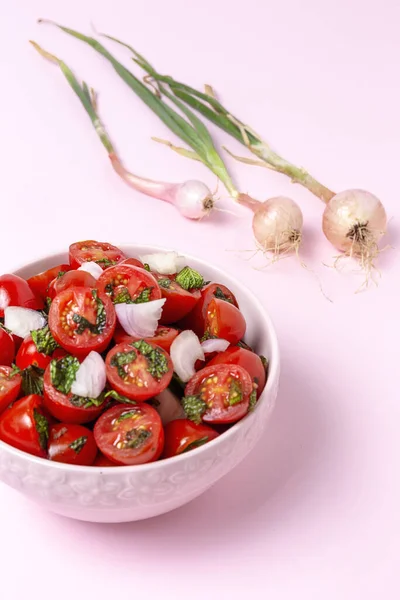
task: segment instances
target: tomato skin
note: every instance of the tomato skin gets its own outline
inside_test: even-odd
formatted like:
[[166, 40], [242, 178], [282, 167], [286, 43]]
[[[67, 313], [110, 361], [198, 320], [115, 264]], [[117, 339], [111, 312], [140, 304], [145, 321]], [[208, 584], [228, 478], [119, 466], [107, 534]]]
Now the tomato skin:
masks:
[[207, 312], [206, 323], [206, 331], [218, 338], [222, 338], [228, 341], [232, 344], [235, 344], [243, 338], [246, 330], [246, 322], [240, 310], [233, 305], [223, 300], [213, 298], [209, 304]]
[[39, 297], [45, 300], [47, 296], [47, 290], [50, 283], [57, 277], [60, 272], [67, 271], [71, 268], [69, 264], [61, 264], [29, 278], [27, 281], [30, 287], [35, 294]]
[[195, 307], [180, 324], [181, 329], [192, 329], [200, 338], [204, 335], [206, 328], [206, 320], [208, 307], [212, 299], [216, 297], [215, 294], [220, 292], [230, 299], [232, 304], [238, 309], [238, 303], [235, 296], [227, 287], [222, 284], [214, 283], [210, 283], [201, 290], [201, 296]]
[[[179, 330], [171, 327], [159, 326], [156, 331], [154, 336], [151, 338], [145, 338], [145, 341], [155, 344], [161, 347], [167, 352], [169, 352], [172, 343], [179, 333]], [[125, 343], [130, 343], [136, 341], [142, 338], [138, 338], [128, 335], [121, 327], [117, 327], [114, 334], [114, 340], [116, 344]]]
[[47, 456], [47, 449], [40, 444], [39, 434], [36, 428], [35, 417], [35, 413], [49, 421], [42, 401], [42, 397], [38, 395], [29, 395], [18, 400], [9, 408], [0, 415], [0, 439], [12, 446], [27, 453], [44, 458]]
[[139, 259], [133, 258], [128, 258], [124, 260], [123, 259], [122, 264], [128, 264], [144, 269], [144, 265]]
[[4, 317], [4, 309], [9, 306], [16, 306], [38, 310], [43, 309], [44, 305], [42, 299], [35, 295], [31, 289], [27, 281], [16, 275], [8, 274], [0, 276], [0, 317]]
[[165, 440], [162, 458], [167, 458], [179, 455], [188, 450], [188, 446], [189, 446], [207, 438], [209, 438], [202, 443], [207, 443], [219, 436], [219, 433], [211, 428], [202, 424], [198, 425], [187, 419], [179, 419], [169, 422], [164, 429]]
[[[131, 264], [119, 264], [106, 269], [96, 282], [96, 286], [99, 292], [106, 294], [114, 301], [118, 294], [123, 290], [128, 291], [132, 301], [146, 288], [151, 288], [150, 300], [154, 300], [161, 299], [161, 291], [154, 276], [146, 270]], [[113, 288], [112, 292], [106, 291], [110, 284]]]
[[168, 288], [160, 286], [162, 297], [166, 299], [166, 301], [163, 306], [162, 315], [160, 321], [161, 325], [168, 325], [181, 320], [192, 311], [201, 297], [201, 292], [195, 289], [191, 291], [188, 291], [183, 288], [174, 280], [174, 276], [161, 275], [157, 273], [152, 273], [158, 281], [168, 279], [170, 280], [170, 285]]
[[71, 287], [83, 287], [96, 288], [96, 279], [89, 273], [85, 271], [71, 270], [59, 278], [54, 278], [50, 283], [48, 287], [47, 296], [53, 300], [57, 294]]
[[[155, 349], [156, 349], [164, 355], [168, 371], [162, 375], [160, 381], [153, 377], [148, 371], [148, 364], [147, 360], [138, 350], [128, 343], [122, 343], [117, 345], [108, 352], [105, 363], [106, 367], [107, 379], [113, 389], [125, 396], [138, 402], [142, 402], [149, 399], [163, 391], [169, 384], [172, 378], [173, 372], [173, 364], [167, 352], [160, 347], [150, 342], [146, 342]], [[137, 354], [136, 359], [131, 362], [127, 367], [137, 378], [138, 374], [141, 385], [136, 385], [136, 380], [132, 382], [123, 380], [118, 372], [118, 368], [112, 365], [113, 358], [119, 353], [128, 353], [133, 351]]]
[[16, 363], [17, 367], [23, 370], [31, 365], [37, 366], [42, 369], [45, 369], [52, 359], [52, 357], [38, 351], [34, 342], [30, 334], [23, 341], [20, 347], [16, 356]]
[[22, 379], [20, 374], [16, 374], [10, 379], [12, 368], [8, 366], [0, 366], [0, 414], [13, 402], [16, 400], [20, 392], [22, 383]]
[[[120, 465], [134, 465], [152, 462], [158, 459], [163, 451], [164, 441], [164, 432], [160, 418], [155, 409], [144, 403], [136, 406], [115, 406], [104, 413], [97, 421], [94, 428], [94, 435], [98, 449], [109, 459]], [[128, 440], [129, 432], [142, 429], [150, 433], [149, 437], [138, 447], [118, 447], [120, 443], [124, 443]], [[133, 412], [135, 415], [132, 419], [123, 417]]]
[[50, 366], [49, 364], [45, 371], [43, 380], [44, 386], [43, 404], [48, 412], [59, 421], [71, 424], [83, 424], [95, 420], [103, 411], [106, 405], [105, 401], [100, 407], [94, 406], [86, 408], [72, 405], [71, 400], [73, 393], [65, 394], [56, 389], [53, 385], [51, 379]]
[[[48, 449], [48, 458], [53, 461], [70, 464], [89, 466], [93, 464], [97, 454], [97, 448], [92, 431], [80, 425], [61, 423], [52, 426], [50, 430]], [[76, 451], [70, 446], [75, 442], [81, 438], [86, 438], [86, 442], [77, 445]]]
[[15, 343], [12, 334], [10, 334], [0, 326], [0, 365], [10, 366], [15, 358], [15, 350], [16, 352]]
[[[103, 352], [108, 346], [112, 338], [116, 324], [116, 315], [114, 307], [108, 296], [99, 292], [98, 297], [104, 305], [106, 319], [103, 331], [95, 335], [91, 334], [87, 329], [81, 334], [76, 334], [77, 325], [72, 322], [72, 314], [78, 314], [87, 318], [92, 324], [95, 320], [93, 314], [93, 309], [87, 305], [86, 300], [90, 303], [93, 299], [92, 288], [78, 287], [71, 287], [58, 294], [54, 299], [51, 304], [49, 312], [49, 325], [51, 333], [58, 344], [68, 352], [79, 357], [85, 357], [92, 351]], [[62, 319], [66, 319], [65, 324], [73, 327], [73, 330], [65, 331]], [[71, 303], [79, 309], [74, 313]], [[69, 311], [67, 316], [65, 316], [65, 309]]]
[[92, 466], [101, 467], [106, 467], [119, 466], [115, 462], [111, 460], [103, 454], [100, 452], [98, 452], [97, 456]]
[[253, 381], [256, 380], [257, 384], [257, 399], [265, 387], [266, 377], [265, 369], [259, 356], [252, 351], [236, 346], [232, 346], [225, 351], [219, 353], [207, 363], [207, 366], [222, 364], [235, 364], [244, 368], [250, 375]]
[[[203, 423], [218, 424], [233, 423], [239, 420], [247, 414], [249, 408], [250, 396], [253, 389], [253, 382], [248, 372], [239, 365], [233, 365], [220, 364], [216, 365], [207, 366], [193, 376], [187, 384], [185, 390], [185, 396], [194, 396], [199, 395], [209, 405], [202, 417]], [[240, 384], [242, 397], [240, 401], [234, 404], [230, 404], [227, 402], [231, 384], [233, 380]]]
[[72, 269], [77, 269], [85, 262], [93, 261], [98, 263], [102, 268], [106, 268], [110, 265], [102, 263], [102, 261], [111, 261], [118, 263], [125, 259], [126, 257], [123, 252], [116, 247], [106, 242], [99, 242], [92, 240], [88, 240], [86, 241], [82, 241], [71, 244], [69, 248], [69, 256], [70, 264]]

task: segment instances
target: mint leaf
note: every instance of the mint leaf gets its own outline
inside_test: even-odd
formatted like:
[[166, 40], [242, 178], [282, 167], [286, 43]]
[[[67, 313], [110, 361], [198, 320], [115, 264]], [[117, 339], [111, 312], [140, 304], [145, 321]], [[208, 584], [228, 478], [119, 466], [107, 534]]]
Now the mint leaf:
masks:
[[146, 287], [148, 288], [144, 288], [141, 292], [132, 302], [136, 304], [148, 302], [150, 301], [150, 298], [153, 287]]
[[198, 395], [190, 395], [182, 398], [181, 402], [185, 413], [188, 419], [192, 420], [195, 424], [200, 424], [202, 420], [202, 416], [206, 413], [208, 407], [206, 402]]
[[125, 404], [137, 404], [137, 402], [128, 398], [127, 397], [120, 394], [116, 391], [115, 390], [111, 390], [107, 392], [106, 392], [105, 396], [106, 400], [107, 398], [111, 398], [116, 401]]
[[150, 267], [148, 263], [144, 263], [143, 267], [144, 267], [145, 270], [149, 272], [151, 271]]
[[255, 389], [251, 392], [250, 397], [248, 412], [251, 412], [254, 408], [257, 402], [257, 393]]
[[228, 402], [230, 406], [233, 406], [241, 402], [243, 398], [242, 386], [240, 382], [234, 379], [233, 379], [231, 383], [229, 393]]
[[35, 394], [39, 395], [43, 395], [43, 380], [44, 370], [34, 365], [31, 365], [22, 371], [21, 370], [22, 384], [22, 390], [25, 395]]
[[35, 408], [33, 412], [34, 419], [35, 423], [35, 427], [39, 437], [39, 442], [42, 449], [46, 451], [49, 437], [49, 424], [47, 418], [43, 415]]
[[159, 382], [163, 376], [163, 375], [167, 373], [169, 369], [168, 364], [168, 360], [164, 353], [159, 349], [154, 347], [150, 344], [144, 340], [140, 340], [130, 344], [134, 347], [147, 359], [148, 367], [148, 372]]
[[[117, 264], [117, 261], [111, 260], [107, 258], [102, 258], [104, 259], [100, 259], [93, 262], [95, 262], [101, 266], [108, 267]], [[88, 259], [89, 261], [91, 260], [89, 259]]]
[[194, 442], [189, 443], [180, 454], [182, 454], [192, 450], [203, 445], [209, 441], [209, 437], [207, 436], [203, 436], [205, 437], [192, 441]]
[[168, 289], [170, 288], [171, 284], [171, 280], [168, 278], [163, 278], [158, 280], [158, 285], [163, 288]]
[[75, 313], [73, 316], [73, 321], [79, 326], [76, 328], [76, 332], [79, 336], [87, 329], [92, 333], [96, 335], [101, 334], [105, 327], [106, 323], [106, 315], [104, 303], [102, 301], [98, 296], [97, 290], [92, 290], [91, 292], [97, 306], [96, 323], [94, 324], [87, 319], [81, 315]]
[[134, 304], [144, 303], [150, 301], [150, 298], [153, 287], [148, 287], [144, 288], [136, 298], [132, 300], [132, 299], [127, 288], [121, 289], [113, 301], [115, 305], [121, 303], [131, 304], [136, 303]]
[[49, 356], [56, 350], [59, 346], [53, 337], [51, 333], [48, 325], [47, 325], [41, 329], [32, 331], [31, 334], [33, 340], [38, 351], [39, 352]]
[[127, 375], [127, 374], [124, 368], [127, 365], [133, 362], [137, 357], [136, 351], [130, 351], [128, 352], [119, 352], [113, 355], [112, 359], [111, 359], [110, 363], [112, 367], [116, 367], [119, 375], [123, 380]]
[[64, 394], [69, 394], [73, 383], [74, 383], [80, 364], [77, 358], [69, 355], [60, 359], [51, 361], [50, 366], [50, 373], [52, 385], [59, 391]]
[[231, 298], [228, 295], [224, 294], [224, 293], [220, 287], [216, 287], [215, 291], [214, 292], [214, 297], [228, 302], [232, 304], [233, 304], [233, 302]]
[[116, 419], [115, 423], [119, 423], [125, 420], [133, 418], [135, 419], [136, 418], [141, 414], [141, 410], [139, 409], [132, 409], [121, 414], [121, 416]]
[[144, 444], [144, 443], [152, 434], [151, 432], [145, 429], [141, 428], [134, 428], [125, 433], [125, 439], [123, 443], [123, 448], [128, 448], [132, 449], [134, 448], [138, 448]]
[[[113, 300], [114, 304], [125, 303], [131, 303], [131, 297], [127, 288], [123, 287], [114, 298]], [[111, 292], [113, 291], [111, 288]], [[112, 284], [107, 284], [110, 285]]]
[[77, 395], [73, 395], [68, 401], [74, 406], [80, 408], [86, 408], [84, 409], [90, 408], [94, 406], [99, 407], [104, 403], [105, 397], [102, 393], [98, 398], [81, 397]]
[[186, 265], [177, 275], [175, 280], [182, 288], [186, 290], [195, 289], [201, 289], [204, 283], [204, 279], [198, 272], [191, 268]]
[[69, 448], [70, 448], [78, 454], [79, 454], [85, 445], [87, 441], [87, 436], [82, 436], [74, 440], [70, 445], [69, 443]]

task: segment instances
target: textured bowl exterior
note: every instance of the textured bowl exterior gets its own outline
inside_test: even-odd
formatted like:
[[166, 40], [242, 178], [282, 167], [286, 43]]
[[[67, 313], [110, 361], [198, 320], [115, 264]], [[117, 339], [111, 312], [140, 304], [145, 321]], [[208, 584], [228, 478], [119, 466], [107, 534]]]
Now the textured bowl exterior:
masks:
[[[144, 465], [129, 467], [81, 467], [52, 462], [29, 455], [0, 442], [0, 480], [52, 511], [68, 517], [95, 522], [126, 522], [144, 519], [162, 514], [179, 507], [200, 495], [237, 465], [252, 449], [262, 435], [274, 407], [278, 391], [280, 367], [278, 347], [275, 332], [268, 316], [258, 301], [244, 286], [224, 273], [197, 258], [187, 256], [188, 264], [202, 272], [205, 277], [224, 283], [235, 293], [248, 323], [246, 338], [258, 352], [268, 356], [270, 364], [268, 381], [254, 411], [215, 440], [193, 451], [174, 458]], [[55, 254], [19, 269], [15, 272], [26, 277], [66, 260], [66, 254]], [[119, 245], [128, 256], [160, 250], [154, 247], [138, 247], [131, 245]]]

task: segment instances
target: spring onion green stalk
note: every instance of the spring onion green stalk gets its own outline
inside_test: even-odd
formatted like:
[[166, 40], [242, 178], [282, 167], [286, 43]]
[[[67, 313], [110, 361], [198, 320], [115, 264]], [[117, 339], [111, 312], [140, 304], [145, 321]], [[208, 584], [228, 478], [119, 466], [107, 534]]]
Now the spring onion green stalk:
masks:
[[185, 157], [200, 161], [212, 171], [224, 185], [232, 198], [238, 202], [252, 209], [260, 203], [246, 194], [239, 192], [234, 183], [222, 159], [216, 149], [209, 133], [205, 125], [189, 108], [166, 89], [162, 90], [164, 94], [184, 114], [186, 118], [162, 100], [159, 93], [154, 93], [131, 72], [118, 61], [106, 48], [95, 39], [48, 20], [40, 19], [38, 23], [49, 23], [59, 28], [66, 33], [86, 43], [110, 62], [116, 72], [123, 80], [150, 109], [158, 116], [169, 129], [190, 147], [190, 149], [177, 147], [167, 141], [166, 144]]
[[133, 188], [149, 196], [171, 203], [186, 217], [192, 219], [200, 219], [208, 214], [214, 207], [213, 195], [207, 186], [202, 181], [190, 180], [181, 183], [171, 183], [159, 182], [148, 179], [142, 178], [129, 172], [122, 164], [105, 129], [100, 120], [97, 109], [96, 96], [93, 90], [90, 90], [85, 82], [81, 84], [67, 65], [60, 59], [44, 50], [35, 42], [31, 41], [34, 48], [44, 57], [59, 66], [71, 87], [77, 95], [89, 116], [98, 135], [109, 156], [113, 168], [120, 177]]

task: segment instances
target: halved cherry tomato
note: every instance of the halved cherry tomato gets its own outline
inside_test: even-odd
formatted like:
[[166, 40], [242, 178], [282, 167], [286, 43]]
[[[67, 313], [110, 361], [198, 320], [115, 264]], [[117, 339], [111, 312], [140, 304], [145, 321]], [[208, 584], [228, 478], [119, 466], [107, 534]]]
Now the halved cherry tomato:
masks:
[[13, 402], [14, 402], [19, 395], [22, 383], [22, 379], [20, 374], [16, 373], [12, 376], [12, 368], [8, 366], [0, 366], [0, 414]]
[[161, 298], [161, 292], [155, 277], [150, 273], [144, 269], [128, 264], [119, 264], [105, 270], [98, 280], [96, 286], [99, 291], [108, 295], [114, 303], [134, 300], [144, 302]]
[[77, 270], [72, 270], [59, 277], [52, 280], [48, 287], [47, 296], [52, 299], [59, 293], [71, 287], [83, 287], [96, 288], [96, 280], [89, 272]]
[[[188, 383], [185, 389], [185, 398], [191, 397], [190, 401], [199, 409], [202, 420], [206, 423], [233, 423], [242, 418], [248, 411], [251, 393], [253, 389], [253, 383], [248, 372], [238, 365], [224, 365], [208, 366], [195, 374]], [[190, 416], [186, 407], [184, 402], [186, 413]]]
[[83, 287], [72, 287], [61, 292], [54, 298], [49, 311], [49, 325], [52, 335], [59, 345], [72, 354], [83, 357], [93, 351], [101, 352], [106, 349], [112, 338], [116, 323], [116, 316], [114, 307], [107, 295], [92, 289]]
[[44, 405], [50, 414], [63, 423], [80, 424], [87, 423], [96, 419], [104, 409], [106, 404], [104, 402], [99, 406], [94, 405], [89, 399], [75, 396], [70, 392], [66, 394], [56, 388], [53, 384], [51, 377], [51, 363], [45, 370], [43, 382], [44, 384], [44, 395], [43, 399]]
[[160, 285], [162, 297], [167, 300], [163, 306], [162, 315], [160, 321], [161, 324], [169, 324], [174, 323], [182, 319], [192, 311], [201, 297], [201, 293], [199, 290], [195, 289], [191, 291], [187, 291], [180, 286], [174, 279], [172, 276], [161, 275], [157, 273], [153, 273]]
[[65, 272], [70, 270], [71, 268], [69, 264], [61, 264], [46, 271], [29, 278], [27, 281], [30, 287], [35, 294], [44, 300], [46, 299], [47, 295], [47, 290], [50, 283], [58, 276], [60, 272]]
[[195, 307], [180, 324], [181, 329], [192, 329], [200, 338], [204, 334], [206, 327], [206, 320], [208, 307], [212, 299], [216, 298], [227, 302], [238, 308], [238, 303], [233, 293], [224, 285], [215, 283], [210, 283], [201, 290], [201, 296]]
[[47, 355], [38, 351], [31, 335], [30, 335], [25, 338], [20, 347], [16, 356], [16, 364], [22, 371], [32, 365], [46, 370], [46, 368], [53, 358], [59, 358], [66, 355], [66, 351], [60, 348], [57, 348], [52, 355]]
[[216, 431], [209, 427], [201, 424], [196, 424], [188, 419], [177, 419], [167, 424], [164, 429], [165, 441], [162, 458], [167, 458], [178, 455], [196, 448], [214, 439], [219, 435]]
[[[145, 338], [145, 341], [155, 344], [160, 347], [169, 352], [172, 343], [179, 333], [179, 330], [171, 327], [159, 326], [156, 331], [154, 336], [151, 338]], [[117, 326], [114, 335], [114, 339], [116, 344], [125, 343], [130, 343], [134, 341], [138, 341], [140, 338], [133, 337], [128, 335], [123, 329]]]
[[12, 334], [11, 334], [0, 326], [0, 365], [4, 365], [9, 366], [13, 362], [15, 355], [15, 343]]
[[118, 464], [111, 460], [103, 454], [100, 452], [98, 452], [97, 456], [92, 466], [105, 467], [118, 466], [116, 465]]
[[258, 398], [265, 386], [266, 378], [265, 368], [259, 356], [252, 351], [236, 346], [231, 346], [226, 351], [218, 353], [214, 358], [207, 363], [207, 366], [222, 364], [237, 364], [244, 368], [250, 375], [256, 387]]
[[121, 394], [133, 400], [144, 401], [158, 394], [168, 386], [172, 378], [173, 372], [172, 362], [167, 352], [160, 347], [144, 340], [135, 342], [118, 344], [107, 354], [106, 363], [107, 378], [112, 387]]
[[233, 345], [243, 338], [246, 330], [246, 322], [240, 310], [233, 305], [223, 300], [215, 298], [208, 305], [206, 320], [206, 332], [218, 338], [222, 338], [228, 341]]
[[164, 442], [164, 433], [160, 417], [154, 408], [146, 404], [131, 407], [123, 406], [115, 406], [104, 413], [97, 421], [94, 428], [94, 435], [98, 447], [105, 456], [116, 463], [122, 465], [136, 465], [155, 461], [162, 453]]
[[97, 452], [97, 448], [92, 431], [80, 425], [68, 424], [64, 422], [51, 426], [48, 447], [48, 459], [58, 462], [79, 465], [92, 465], [96, 457]]
[[33, 455], [41, 457], [46, 457], [49, 432], [49, 420], [43, 405], [42, 397], [38, 395], [29, 395], [18, 400], [9, 408], [0, 415], [0, 439], [12, 446]]
[[138, 259], [134, 258], [128, 258], [124, 260], [123, 259], [122, 264], [128, 264], [142, 268], [144, 268], [144, 264]]
[[27, 281], [16, 275], [8, 274], [0, 276], [0, 317], [4, 317], [4, 309], [9, 306], [16, 306], [38, 310], [43, 309], [44, 305], [43, 301], [32, 291]]
[[85, 241], [80, 241], [69, 246], [69, 257], [71, 268], [76, 269], [85, 262], [95, 262], [105, 269], [124, 260], [126, 257], [123, 252], [116, 247], [108, 243], [99, 242], [92, 240]]

